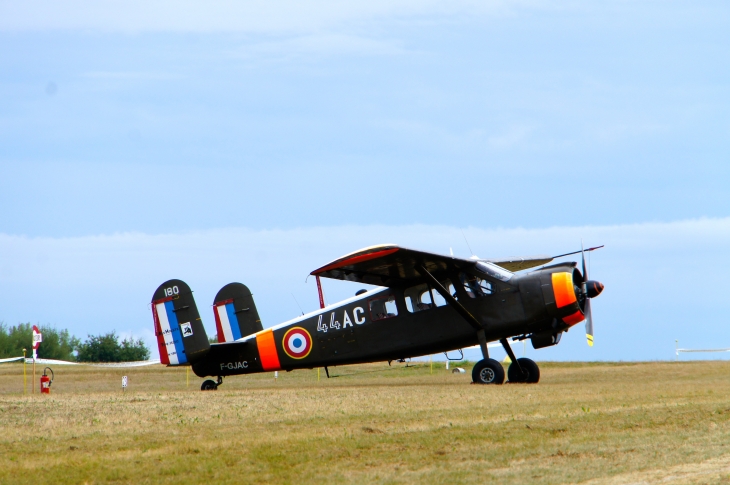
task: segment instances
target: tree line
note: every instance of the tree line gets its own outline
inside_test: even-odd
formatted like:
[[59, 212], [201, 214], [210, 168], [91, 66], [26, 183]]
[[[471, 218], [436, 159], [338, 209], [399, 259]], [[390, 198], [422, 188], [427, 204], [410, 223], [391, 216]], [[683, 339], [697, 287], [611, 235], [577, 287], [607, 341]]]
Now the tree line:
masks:
[[[85, 362], [123, 362], [149, 360], [150, 352], [141, 339], [136, 340], [129, 338], [120, 340], [115, 331], [106, 334], [90, 335], [83, 342], [65, 329], [59, 330], [49, 325], [38, 325], [43, 340], [38, 349], [37, 354], [38, 358]], [[5, 358], [22, 356], [25, 347], [27, 357], [32, 357], [32, 324], [26, 322], [10, 327], [0, 321], [0, 358]]]

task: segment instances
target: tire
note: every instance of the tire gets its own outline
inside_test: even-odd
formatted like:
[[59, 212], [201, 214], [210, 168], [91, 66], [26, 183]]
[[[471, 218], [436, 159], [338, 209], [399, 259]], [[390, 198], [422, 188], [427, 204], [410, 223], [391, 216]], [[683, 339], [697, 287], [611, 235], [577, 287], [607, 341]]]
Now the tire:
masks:
[[519, 358], [517, 361], [525, 372], [526, 370], [526, 375], [521, 374], [514, 362], [509, 366], [507, 374], [510, 383], [538, 383], [540, 376], [540, 371], [538, 365], [533, 360], [526, 358]]
[[485, 359], [477, 362], [472, 371], [472, 378], [474, 383], [479, 384], [503, 384], [505, 379], [505, 373], [501, 363], [493, 359]]
[[202, 383], [201, 387], [201, 391], [206, 391], [217, 390], [218, 385], [217, 385], [215, 381], [211, 380], [207, 380]]

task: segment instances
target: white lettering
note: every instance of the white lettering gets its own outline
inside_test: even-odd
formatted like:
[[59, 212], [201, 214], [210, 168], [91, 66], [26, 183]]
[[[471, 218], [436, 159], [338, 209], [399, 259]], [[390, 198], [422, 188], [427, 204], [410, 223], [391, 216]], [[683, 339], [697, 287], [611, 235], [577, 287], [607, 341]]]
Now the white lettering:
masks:
[[335, 312], [332, 312], [330, 322], [330, 328], [335, 328], [339, 330], [340, 326], [340, 325], [339, 321], [335, 321]]
[[322, 323], [323, 316], [324, 315], [320, 314], [317, 326], [317, 329], [318, 331], [327, 332], [327, 325]]
[[345, 328], [349, 325], [349, 326], [353, 326], [353, 324], [347, 312], [347, 310], [344, 311], [343, 323], [342, 327]]
[[220, 363], [220, 368], [222, 371], [225, 367], [229, 370], [239, 369], [244, 368], [248, 368], [248, 364], [247, 360], [242, 362], [238, 362]]
[[[361, 324], [365, 323], [364, 310], [364, 309], [360, 307], [356, 307], [353, 311], [353, 316], [356, 324]], [[358, 318], [358, 313], [363, 314], [362, 318]]]

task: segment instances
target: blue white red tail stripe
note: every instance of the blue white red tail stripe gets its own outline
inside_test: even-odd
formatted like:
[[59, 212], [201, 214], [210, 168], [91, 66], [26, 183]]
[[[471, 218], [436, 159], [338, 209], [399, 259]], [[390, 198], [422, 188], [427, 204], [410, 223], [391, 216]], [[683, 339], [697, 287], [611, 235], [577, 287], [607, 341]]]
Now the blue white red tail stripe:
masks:
[[187, 359], [185, 354], [179, 325], [174, 310], [174, 305], [172, 300], [159, 302], [154, 304], [157, 318], [160, 326], [160, 331], [161, 335], [157, 337], [164, 345], [170, 365], [178, 365], [187, 363]]
[[217, 323], [219, 335], [218, 342], [231, 342], [239, 339], [242, 337], [238, 320], [235, 311], [233, 301], [226, 303], [223, 302], [216, 305], [215, 310], [216, 323]]

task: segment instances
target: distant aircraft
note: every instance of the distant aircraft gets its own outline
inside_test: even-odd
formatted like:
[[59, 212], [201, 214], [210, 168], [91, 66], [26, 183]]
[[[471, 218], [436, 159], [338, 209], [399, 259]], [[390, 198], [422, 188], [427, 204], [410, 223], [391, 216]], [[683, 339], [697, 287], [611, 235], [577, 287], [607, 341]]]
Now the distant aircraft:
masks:
[[[229, 283], [219, 291], [214, 300], [214, 313], [219, 343], [210, 345], [190, 289], [182, 280], [169, 280], [158, 287], [152, 298], [152, 311], [162, 364], [171, 366], [190, 365], [198, 377], [217, 376], [217, 381], [205, 380], [201, 390], [213, 390], [222, 384], [224, 376], [284, 370], [307, 369], [331, 366], [397, 360], [479, 346], [484, 357], [473, 367], [472, 380], [479, 384], [502, 384], [506, 377], [501, 363], [489, 357], [487, 342], [499, 341], [511, 360], [507, 375], [510, 382], [537, 383], [541, 374], [537, 364], [529, 358], [516, 358], [507, 339], [515, 341], [530, 339], [533, 347], [538, 349], [558, 344], [564, 331], [585, 319], [588, 344], [594, 345], [590, 300], [603, 292], [603, 284], [588, 279], [584, 253], [603, 246], [561, 255], [503, 260], [465, 259], [409, 249], [393, 245], [380, 245], [363, 249], [342, 257], [312, 272], [317, 278], [324, 277], [379, 286], [369, 291], [361, 290], [353, 297], [264, 330], [251, 293], [242, 283]], [[544, 265], [555, 258], [582, 253], [582, 274], [575, 262], [559, 263], [522, 273], [512, 273]]]

